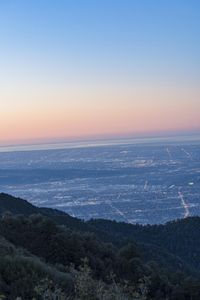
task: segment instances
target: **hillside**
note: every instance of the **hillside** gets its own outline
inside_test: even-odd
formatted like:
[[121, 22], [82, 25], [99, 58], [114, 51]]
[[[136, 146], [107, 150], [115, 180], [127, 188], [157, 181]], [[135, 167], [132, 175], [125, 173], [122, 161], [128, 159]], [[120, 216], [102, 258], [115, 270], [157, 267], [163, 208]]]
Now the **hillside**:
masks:
[[87, 223], [92, 226], [113, 236], [113, 239], [120, 239], [121, 237], [133, 240], [138, 243], [146, 243], [157, 246], [179, 257], [184, 261], [191, 265], [193, 269], [200, 270], [200, 217], [188, 217], [190, 218], [178, 220], [161, 225], [141, 226], [143, 225], [134, 225], [123, 223], [118, 223], [113, 221], [97, 220], [92, 220]]
[[[0, 194], [0, 212], [1, 216], [0, 223], [0, 292], [8, 299], [15, 299], [19, 295], [23, 299], [51, 299], [58, 293], [58, 299], [74, 299], [119, 299], [143, 299], [192, 299], [200, 299], [199, 259], [200, 255], [199, 239], [200, 235], [200, 217], [195, 217], [171, 222], [164, 225], [149, 226], [134, 225], [104, 220], [93, 220], [85, 222], [57, 210], [36, 207], [24, 200], [5, 194]], [[27, 271], [30, 275], [27, 278]]]
[[[5, 194], [0, 194], [0, 215], [8, 211], [15, 215], [22, 215], [29, 216], [33, 214], [40, 214], [49, 218], [59, 225], [64, 225], [73, 230], [93, 233], [105, 242], [112, 242], [117, 247], [123, 246], [129, 242], [139, 243], [148, 261], [153, 254], [155, 260], [157, 259], [155, 254], [157, 251], [159, 257], [158, 262], [159, 264], [163, 253], [166, 261], [166, 255], [171, 258], [173, 268], [177, 266], [181, 267], [185, 262], [187, 266], [191, 265], [192, 269], [198, 271], [200, 268], [200, 239], [196, 237], [200, 237], [200, 217], [194, 217], [170, 222], [164, 225], [151, 225], [146, 226], [129, 224], [106, 220], [93, 220], [86, 222], [73, 217], [61, 211], [48, 208], [39, 208], [29, 203], [28, 201]], [[144, 244], [148, 244], [148, 247], [152, 246], [152, 251], [148, 252], [145, 248]]]

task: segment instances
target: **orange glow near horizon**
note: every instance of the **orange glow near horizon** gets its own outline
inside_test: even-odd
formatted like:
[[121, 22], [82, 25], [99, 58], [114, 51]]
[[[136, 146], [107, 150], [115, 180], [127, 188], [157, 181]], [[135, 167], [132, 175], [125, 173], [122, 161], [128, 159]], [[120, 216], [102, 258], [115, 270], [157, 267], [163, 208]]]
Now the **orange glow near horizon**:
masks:
[[8, 89], [1, 93], [2, 104], [0, 114], [0, 144], [13, 141], [62, 138], [68, 138], [77, 137], [82, 138], [90, 136], [98, 136], [134, 134], [171, 131], [191, 130], [200, 129], [200, 120], [199, 116], [200, 106], [199, 96], [200, 94], [198, 90], [182, 88], [183, 89], [165, 88], [102, 88], [98, 87], [94, 88], [80, 87], [80, 89], [67, 88], [59, 90], [55, 89], [43, 90], [38, 90], [38, 94], [32, 90], [16, 90], [11, 92]]
[[200, 49], [199, 35], [200, 25], [200, 2], [180, 1], [126, 1], [63, 1], [0, 1], [0, 36], [1, 40], [0, 57], [0, 145], [66, 140], [137, 136], [168, 135], [200, 132], [200, 61], [199, 57]]

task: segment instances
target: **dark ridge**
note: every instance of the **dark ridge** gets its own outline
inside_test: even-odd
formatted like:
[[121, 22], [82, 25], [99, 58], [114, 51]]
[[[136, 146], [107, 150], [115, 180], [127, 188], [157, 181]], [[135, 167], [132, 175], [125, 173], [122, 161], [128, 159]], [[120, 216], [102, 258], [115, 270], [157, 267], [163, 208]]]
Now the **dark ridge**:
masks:
[[94, 235], [104, 242], [112, 244], [119, 248], [130, 242], [138, 244], [143, 255], [143, 259], [147, 262], [151, 258], [165, 267], [172, 269], [180, 269], [182, 270], [198, 272], [200, 268], [200, 237], [200, 223], [200, 217], [191, 217], [166, 223], [165, 225], [150, 225], [128, 224], [126, 223], [100, 219], [96, 220], [91, 220], [86, 222], [77, 218], [72, 217], [66, 213], [56, 209], [36, 207], [25, 200], [11, 196], [7, 194], [1, 193], [0, 196], [0, 214], [4, 214], [5, 212], [9, 212], [15, 215], [20, 215], [29, 216], [35, 214], [40, 214], [50, 219], [58, 225], [63, 225], [70, 229], [84, 233], [88, 232]]
[[47, 208], [39, 208], [22, 199], [1, 193], [0, 199], [0, 294], [3, 299], [44, 299], [44, 295], [49, 295], [49, 299], [81, 299], [94, 300], [103, 299], [95, 296], [103, 291], [104, 299], [119, 299], [128, 300], [132, 299], [159, 300], [163, 299], [176, 300], [200, 299], [200, 275], [199, 270], [200, 262], [200, 217], [193, 217], [168, 223], [164, 225], [143, 226], [138, 224], [134, 225], [105, 220], [92, 220], [85, 222], [58, 210]]

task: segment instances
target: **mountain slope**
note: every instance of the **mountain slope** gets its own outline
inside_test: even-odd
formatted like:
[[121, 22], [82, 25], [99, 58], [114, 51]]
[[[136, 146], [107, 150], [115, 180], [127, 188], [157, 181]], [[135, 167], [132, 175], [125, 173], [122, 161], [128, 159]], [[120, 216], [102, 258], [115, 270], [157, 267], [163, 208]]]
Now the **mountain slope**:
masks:
[[29, 203], [28, 201], [13, 197], [2, 193], [0, 196], [0, 214], [2, 214], [9, 211], [15, 215], [20, 214], [27, 216], [34, 214], [40, 214], [49, 218], [57, 224], [67, 226], [67, 228], [81, 232], [90, 232], [105, 242], [112, 242], [116, 247], [120, 247], [130, 242], [134, 243], [138, 245], [145, 261], [154, 260], [162, 266], [169, 269], [185, 271], [191, 273], [191, 271], [198, 272], [200, 268], [200, 239], [196, 237], [200, 237], [200, 217], [194, 217], [182, 220], [179, 220], [162, 225], [149, 225], [145, 226], [139, 225], [135, 225], [106, 220], [93, 220], [86, 222], [76, 218], [72, 217], [65, 213], [58, 210], [46, 208], [39, 208]]
[[118, 223], [113, 221], [97, 220], [92, 220], [87, 223], [99, 230], [111, 235], [115, 239], [120, 239], [121, 237], [133, 240], [138, 243], [147, 243], [161, 248], [168, 252], [173, 254], [179, 257], [184, 261], [189, 264], [198, 271], [200, 270], [200, 217], [188, 217], [190, 218], [178, 220], [161, 225], [153, 225], [149, 226], [135, 225], [123, 223]]
[[[93, 220], [85, 222], [54, 209], [38, 208], [24, 200], [0, 193], [0, 294], [6, 299], [14, 300], [18, 297], [25, 299], [51, 299], [98, 300], [103, 299], [110, 300], [117, 299], [128, 300], [132, 299], [139, 300], [157, 300], [164, 299], [175, 300], [200, 299], [200, 279], [198, 270], [193, 263], [199, 259], [199, 240], [193, 238], [199, 229], [199, 218], [191, 218], [169, 223], [165, 225], [149, 226], [132, 225], [113, 221], [99, 220]], [[192, 242], [189, 246], [188, 242]]]

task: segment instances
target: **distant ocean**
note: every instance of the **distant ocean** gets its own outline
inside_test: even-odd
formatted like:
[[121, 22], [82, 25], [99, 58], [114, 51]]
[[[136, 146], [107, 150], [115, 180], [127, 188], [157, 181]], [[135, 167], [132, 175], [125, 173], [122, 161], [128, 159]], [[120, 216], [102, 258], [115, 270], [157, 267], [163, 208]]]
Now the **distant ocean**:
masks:
[[72, 149], [74, 148], [95, 147], [121, 145], [147, 144], [151, 144], [169, 143], [179, 142], [184, 143], [196, 142], [200, 142], [200, 135], [188, 135], [184, 136], [162, 137], [157, 137], [135, 138], [122, 138], [116, 139], [94, 140], [79, 141], [67, 142], [44, 143], [33, 144], [11, 145], [4, 146], [0, 146], [0, 152], [8, 152], [23, 151], [46, 150]]

